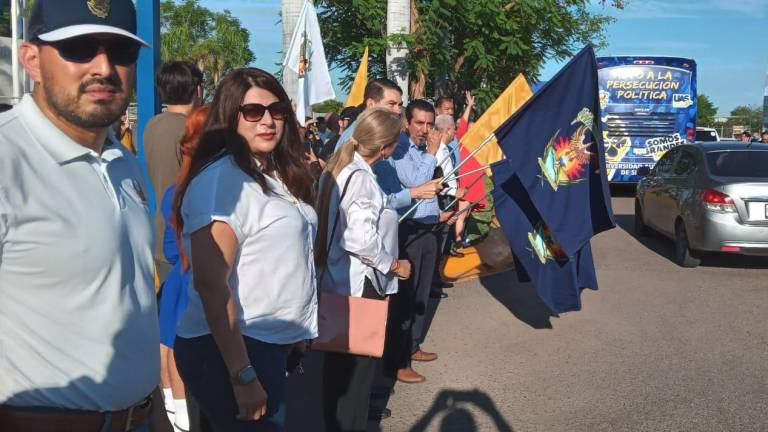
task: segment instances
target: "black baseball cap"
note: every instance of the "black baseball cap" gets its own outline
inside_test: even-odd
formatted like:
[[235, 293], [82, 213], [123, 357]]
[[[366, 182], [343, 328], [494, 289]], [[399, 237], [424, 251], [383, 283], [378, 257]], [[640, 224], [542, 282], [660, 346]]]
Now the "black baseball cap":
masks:
[[39, 39], [45, 42], [54, 42], [91, 34], [112, 34], [132, 39], [138, 43], [148, 47], [149, 45], [136, 35], [136, 10], [132, 0], [34, 0], [29, 21], [29, 40]]

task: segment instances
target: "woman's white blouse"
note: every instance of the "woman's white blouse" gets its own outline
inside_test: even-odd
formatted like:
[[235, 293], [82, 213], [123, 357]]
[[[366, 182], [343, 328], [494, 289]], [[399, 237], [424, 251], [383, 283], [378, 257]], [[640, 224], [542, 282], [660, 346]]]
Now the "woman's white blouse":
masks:
[[[281, 181], [265, 176], [271, 192], [265, 193], [259, 184], [241, 170], [229, 155], [211, 164], [194, 178], [185, 194], [181, 210], [184, 221], [183, 245], [193, 258], [195, 252], [190, 246], [190, 234], [216, 221], [226, 222], [237, 236], [239, 247], [229, 280], [229, 284], [238, 309], [242, 334], [258, 340], [278, 344], [286, 344], [317, 337], [317, 302], [313, 247], [317, 223], [316, 214], [311, 206], [293, 197]], [[189, 305], [182, 316], [177, 332], [180, 337], [196, 337], [210, 333], [200, 298], [196, 290], [193, 277], [189, 290]]]
[[[393, 261], [398, 255], [398, 215], [396, 211], [385, 207], [386, 196], [377, 183], [375, 175], [370, 167], [359, 154], [355, 152], [353, 161], [340, 172], [336, 180], [336, 186], [331, 193], [329, 207], [328, 238], [331, 245], [325, 270], [317, 270], [320, 277], [319, 286], [321, 290], [349, 296], [362, 297], [366, 276], [370, 279], [377, 291], [382, 294], [392, 294], [397, 292], [399, 282], [389, 271]], [[331, 240], [332, 231], [341, 193], [348, 178], [355, 171], [342, 202], [335, 234]], [[325, 176], [322, 181], [329, 181], [331, 177]]]

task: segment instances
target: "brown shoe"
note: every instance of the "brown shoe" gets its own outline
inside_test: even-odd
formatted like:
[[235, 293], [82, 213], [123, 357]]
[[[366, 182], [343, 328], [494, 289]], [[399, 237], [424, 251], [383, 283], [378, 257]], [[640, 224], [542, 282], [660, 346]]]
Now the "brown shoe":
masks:
[[397, 370], [396, 377], [397, 380], [404, 383], [421, 383], [427, 380], [426, 378], [415, 371], [409, 367], [408, 368], [404, 368]]
[[413, 353], [411, 358], [413, 361], [428, 362], [436, 360], [439, 356], [435, 353], [433, 353], [425, 352], [420, 349], [419, 350], [414, 353]]

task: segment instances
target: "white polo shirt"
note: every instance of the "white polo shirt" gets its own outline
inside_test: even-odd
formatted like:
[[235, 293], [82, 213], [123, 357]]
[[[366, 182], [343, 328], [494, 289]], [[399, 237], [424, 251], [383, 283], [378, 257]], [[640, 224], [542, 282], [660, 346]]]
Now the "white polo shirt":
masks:
[[0, 404], [55, 407], [90, 410], [119, 410], [131, 406], [152, 392], [159, 382], [159, 334], [152, 269], [152, 225], [145, 197], [145, 187], [137, 160], [119, 145], [112, 134], [101, 155], [74, 142], [45, 117], [31, 97], [26, 96], [14, 109], [0, 115]]
[[[190, 244], [191, 234], [215, 221], [226, 222], [237, 236], [239, 247], [229, 279], [229, 286], [238, 308], [240, 330], [245, 335], [267, 343], [288, 344], [317, 337], [317, 303], [313, 245], [318, 219], [313, 208], [292, 195], [281, 181], [265, 176], [271, 192], [265, 194], [260, 185], [238, 167], [231, 156], [224, 156], [208, 166], [192, 180], [184, 196], [181, 212], [184, 221], [183, 236], [184, 247], [193, 258], [195, 253]], [[196, 289], [193, 276], [189, 289], [189, 303], [181, 318], [177, 332], [178, 336], [188, 338], [210, 334], [201, 299]]]

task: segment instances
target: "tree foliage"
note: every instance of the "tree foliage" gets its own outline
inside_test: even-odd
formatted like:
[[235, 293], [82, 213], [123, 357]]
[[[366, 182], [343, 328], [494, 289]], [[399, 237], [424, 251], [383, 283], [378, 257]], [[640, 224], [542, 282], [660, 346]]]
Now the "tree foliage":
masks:
[[161, 22], [161, 56], [163, 61], [186, 60], [193, 62], [204, 72], [206, 94], [212, 96], [216, 83], [230, 70], [248, 65], [256, 59], [248, 45], [250, 32], [241, 26], [241, 22], [228, 11], [214, 12], [199, 5], [198, 0], [185, 0], [181, 1], [165, 0], [161, 4], [160, 18]]
[[697, 126], [706, 127], [713, 127], [715, 123], [715, 118], [717, 114], [717, 108], [707, 95], [701, 94], [697, 98]]
[[741, 129], [756, 133], [760, 131], [763, 125], [763, 111], [762, 107], [754, 106], [749, 106], [743, 105], [735, 108], [730, 112], [730, 116], [723, 126], [723, 134], [730, 137], [733, 133], [734, 126], [740, 126]]
[[344, 105], [342, 102], [332, 99], [333, 100], [328, 100], [318, 104], [312, 105], [312, 111], [320, 113], [331, 113], [329, 112], [340, 113], [342, 109], [343, 111]]
[[[588, 43], [601, 46], [605, 43], [604, 29], [613, 19], [591, 6], [590, 0], [411, 0], [411, 34], [387, 38], [386, 19], [387, 0], [316, 0], [326, 53], [332, 65], [344, 73], [342, 85], [349, 88], [366, 45], [370, 49], [369, 72], [370, 77], [385, 76], [385, 57], [387, 46], [404, 42], [409, 48], [408, 66], [411, 79], [409, 94], [412, 98], [445, 94], [456, 95], [467, 89], [474, 90], [478, 108], [482, 110], [496, 98], [519, 72], [531, 79], [536, 79], [544, 63], [550, 59], [563, 60]], [[624, 0], [603, 0], [602, 7], [624, 8]]]

